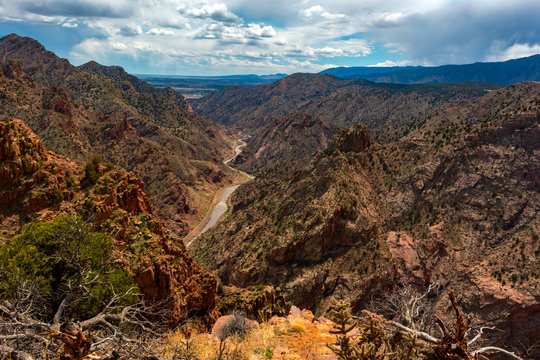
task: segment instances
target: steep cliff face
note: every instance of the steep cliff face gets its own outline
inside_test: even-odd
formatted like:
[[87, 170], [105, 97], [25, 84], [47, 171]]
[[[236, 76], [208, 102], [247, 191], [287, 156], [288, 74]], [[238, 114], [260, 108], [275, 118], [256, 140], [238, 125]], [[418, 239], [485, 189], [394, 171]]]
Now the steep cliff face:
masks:
[[89, 165], [84, 167], [50, 151], [46, 151], [37, 137], [21, 120], [5, 118], [0, 120], [0, 215], [2, 226], [0, 234], [1, 245], [19, 231], [22, 226], [33, 219], [48, 221], [62, 214], [81, 214], [95, 230], [104, 232], [114, 239], [115, 256], [124, 269], [128, 270], [147, 299], [154, 302], [165, 301], [172, 311], [175, 324], [189, 316], [199, 316], [202, 321], [208, 324], [218, 316], [215, 299], [216, 293], [216, 279], [199, 267], [187, 253], [183, 244], [179, 239], [172, 237], [162, 223], [155, 218], [143, 183], [131, 173], [115, 170], [111, 164], [92, 163], [96, 183], [88, 183], [86, 179], [89, 175]]
[[233, 133], [196, 115], [182, 96], [171, 89], [156, 89], [128, 74], [119, 67], [106, 67], [93, 62], [80, 67], [75, 67], [47, 50], [35, 40], [11, 34], [0, 39], [0, 55], [5, 63], [0, 79], [0, 112], [5, 115], [20, 118], [39, 136], [45, 146], [76, 161], [85, 162], [93, 152], [102, 155], [104, 159], [133, 172], [147, 184], [147, 190], [157, 216], [164, 220], [171, 231], [177, 236], [185, 235], [192, 226], [200, 221], [211, 200], [211, 194], [236, 175], [222, 164], [222, 159], [230, 154], [231, 144], [228, 139]]
[[373, 297], [391, 292], [401, 285], [410, 284], [423, 288], [432, 283], [439, 284], [443, 290], [433, 303], [438, 312], [445, 310], [441, 300], [450, 288], [462, 295], [461, 304], [481, 322], [494, 325], [505, 331], [491, 336], [508, 344], [535, 342], [539, 321], [538, 310], [540, 305], [538, 264], [540, 223], [538, 218], [540, 199], [538, 176], [540, 169], [540, 84], [524, 83], [495, 91], [475, 101], [459, 106], [444, 107], [434, 115], [419, 120], [410, 135], [397, 142], [384, 145], [372, 142], [362, 126], [342, 130], [310, 163], [292, 173], [273, 168], [262, 172], [252, 182], [242, 186], [232, 198], [232, 212], [213, 230], [205, 234], [193, 244], [195, 256], [215, 271], [223, 282], [240, 286], [262, 283], [278, 285], [283, 289], [287, 300], [320, 313], [326, 312], [333, 299], [348, 299], [356, 311], [363, 308]]
[[330, 127], [319, 120], [303, 113], [292, 113], [279, 118], [252, 132], [247, 145], [239, 156], [235, 160], [235, 165], [247, 172], [254, 173], [263, 169], [275, 166], [279, 163], [279, 166], [292, 168], [299, 161], [305, 161], [304, 158], [312, 155], [316, 152], [326, 147], [329, 138], [333, 131]]
[[[366, 160], [350, 151], [354, 149], [366, 151], [370, 143], [368, 131], [364, 126], [356, 126], [351, 129], [344, 130], [307, 166], [291, 175], [270, 169], [263, 172], [253, 181], [245, 185], [233, 196], [231, 214], [209, 235], [205, 235], [192, 245], [195, 256], [217, 270], [217, 274], [224, 282], [240, 286], [267, 283], [281, 286], [288, 300], [300, 306], [320, 310], [327, 308], [333, 296], [346, 295], [348, 290], [367, 298], [369, 289], [386, 285], [394, 271], [390, 263], [371, 261], [371, 257], [389, 258], [388, 254], [377, 239], [383, 216], [375, 186], [367, 181]], [[359, 269], [364, 276], [348, 276], [348, 269]]]

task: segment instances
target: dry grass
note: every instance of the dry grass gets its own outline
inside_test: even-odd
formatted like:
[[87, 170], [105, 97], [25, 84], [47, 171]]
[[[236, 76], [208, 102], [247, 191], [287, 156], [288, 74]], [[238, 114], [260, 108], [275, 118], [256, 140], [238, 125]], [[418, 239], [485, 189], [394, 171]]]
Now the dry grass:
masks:
[[291, 331], [300, 333], [305, 331], [306, 330], [306, 326], [305, 322], [306, 321], [301, 318], [297, 317], [298, 318], [295, 318], [291, 321], [290, 326]]
[[[328, 324], [310, 321], [301, 317], [290, 316], [286, 318], [279, 318], [275, 317], [268, 322], [260, 324], [255, 328], [250, 330], [243, 339], [235, 337], [225, 339], [227, 359], [244, 360], [287, 359], [313, 359], [318, 355], [332, 353], [325, 345], [334, 340], [329, 331], [332, 327]], [[188, 343], [193, 356], [200, 360], [214, 360], [218, 357], [219, 340], [208, 334], [198, 334], [187, 337], [179, 331], [171, 334], [162, 346], [162, 357], [171, 358], [176, 351], [184, 357], [188, 354], [182, 352]]]

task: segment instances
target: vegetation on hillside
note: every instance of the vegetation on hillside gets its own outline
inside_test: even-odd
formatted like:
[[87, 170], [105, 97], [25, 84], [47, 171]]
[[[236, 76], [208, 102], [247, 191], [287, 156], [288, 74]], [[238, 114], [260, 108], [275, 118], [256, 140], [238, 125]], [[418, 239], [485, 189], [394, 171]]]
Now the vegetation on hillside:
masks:
[[[512, 323], [510, 319], [523, 318], [538, 319], [537, 304], [540, 275], [535, 267], [538, 261], [540, 224], [537, 216], [539, 200], [538, 186], [538, 141], [539, 87], [537, 83], [524, 83], [494, 91], [464, 106], [448, 105], [433, 115], [413, 123], [408, 136], [389, 144], [367, 143], [354, 128], [334, 146], [331, 141], [328, 147], [295, 169], [271, 168], [261, 171], [253, 181], [240, 187], [231, 199], [231, 213], [214, 228], [191, 245], [196, 258], [217, 273], [223, 283], [243, 286], [266, 283], [281, 287], [286, 299], [322, 314], [328, 311], [333, 298], [348, 299], [357, 313], [375, 297], [398, 290], [400, 285], [411, 283], [421, 290], [436, 282], [444, 282], [446, 290], [437, 295], [433, 307], [441, 309], [441, 300], [450, 285], [464, 295], [466, 309], [506, 330], [493, 336], [508, 344], [524, 341], [534, 345], [534, 321]], [[501, 314], [500, 297], [505, 304]]]
[[474, 99], [486, 94], [486, 90], [497, 89], [499, 85], [474, 83], [427, 85], [380, 84], [360, 79], [341, 79], [325, 74], [294, 74], [270, 84], [258, 86], [253, 88], [229, 87], [211, 93], [201, 99], [194, 102], [196, 111], [218, 123], [229, 125], [249, 132], [253, 132], [279, 118], [293, 112], [304, 113], [329, 125], [337, 128], [362, 123], [369, 127], [375, 140], [388, 142], [397, 140], [404, 135], [400, 127], [431, 114], [440, 106], [448, 104], [460, 104], [464, 101]]
[[212, 200], [212, 192], [235, 176], [221, 161], [231, 153], [230, 138], [234, 133], [195, 114], [182, 96], [171, 89], [158, 89], [128, 74], [119, 67], [106, 67], [93, 62], [77, 68], [50, 52], [35, 40], [11, 34], [0, 39], [1, 48], [0, 52], [6, 64], [0, 66], [0, 110], [4, 115], [20, 118], [40, 137], [46, 147], [73, 160], [83, 162], [92, 154], [101, 154], [105, 162], [109, 161], [136, 174], [147, 183], [147, 189], [158, 215], [178, 237], [184, 235], [204, 216], [204, 210]]

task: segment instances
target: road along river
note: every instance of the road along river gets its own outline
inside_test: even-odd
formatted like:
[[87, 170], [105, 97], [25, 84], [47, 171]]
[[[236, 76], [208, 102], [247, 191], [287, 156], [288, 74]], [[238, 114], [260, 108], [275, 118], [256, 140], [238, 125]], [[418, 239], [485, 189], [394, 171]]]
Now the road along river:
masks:
[[[184, 239], [185, 247], [189, 247], [196, 238], [216, 225], [220, 218], [224, 215], [228, 208], [227, 201], [232, 194], [241, 184], [231, 185], [223, 188], [218, 191], [215, 196], [211, 206], [208, 211], [205, 217], [198, 226], [189, 233]], [[243, 175], [249, 179], [246, 182], [255, 177], [242, 171], [233, 168], [228, 165], [233, 160], [242, 152], [242, 148], [248, 145], [242, 140], [238, 140], [241, 144], [235, 147], [235, 155], [232, 157], [224, 161], [223, 163], [235, 171]]]

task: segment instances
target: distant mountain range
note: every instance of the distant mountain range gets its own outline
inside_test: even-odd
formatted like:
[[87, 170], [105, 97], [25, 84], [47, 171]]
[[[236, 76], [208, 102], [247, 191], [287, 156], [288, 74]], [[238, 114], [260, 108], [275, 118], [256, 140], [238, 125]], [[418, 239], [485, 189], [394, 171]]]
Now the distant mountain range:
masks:
[[488, 90], [499, 89], [499, 85], [483, 83], [437, 84], [406, 85], [400, 84], [380, 84], [361, 79], [342, 79], [326, 74], [294, 74], [273, 83], [249, 88], [238, 86], [229, 86], [211, 93], [200, 99], [191, 101], [196, 112], [220, 124], [234, 127], [251, 133], [278, 118], [294, 112], [302, 112], [333, 127], [350, 126], [357, 123], [363, 123], [369, 127], [377, 141], [395, 140], [409, 130], [404, 128], [415, 119], [427, 116], [442, 104], [453, 103], [482, 96]]
[[441, 83], [453, 83], [466, 81], [485, 82], [507, 85], [525, 81], [540, 81], [540, 54], [528, 57], [510, 60], [503, 62], [489, 62], [485, 63], [479, 62], [473, 64], [459, 65], [446, 65], [434, 67], [411, 66], [403, 67], [340, 67], [328, 69], [321, 72], [345, 79], [352, 78], [361, 78], [380, 83], [428, 84]]
[[243, 75], [215, 76], [183, 76], [161, 75], [135, 75], [139, 78], [156, 87], [171, 87], [183, 95], [188, 98], [199, 98], [212, 91], [218, 90], [230, 85], [236, 85], [250, 87], [271, 83], [287, 76], [287, 74], [279, 74], [261, 75], [253, 75], [255, 74]]

